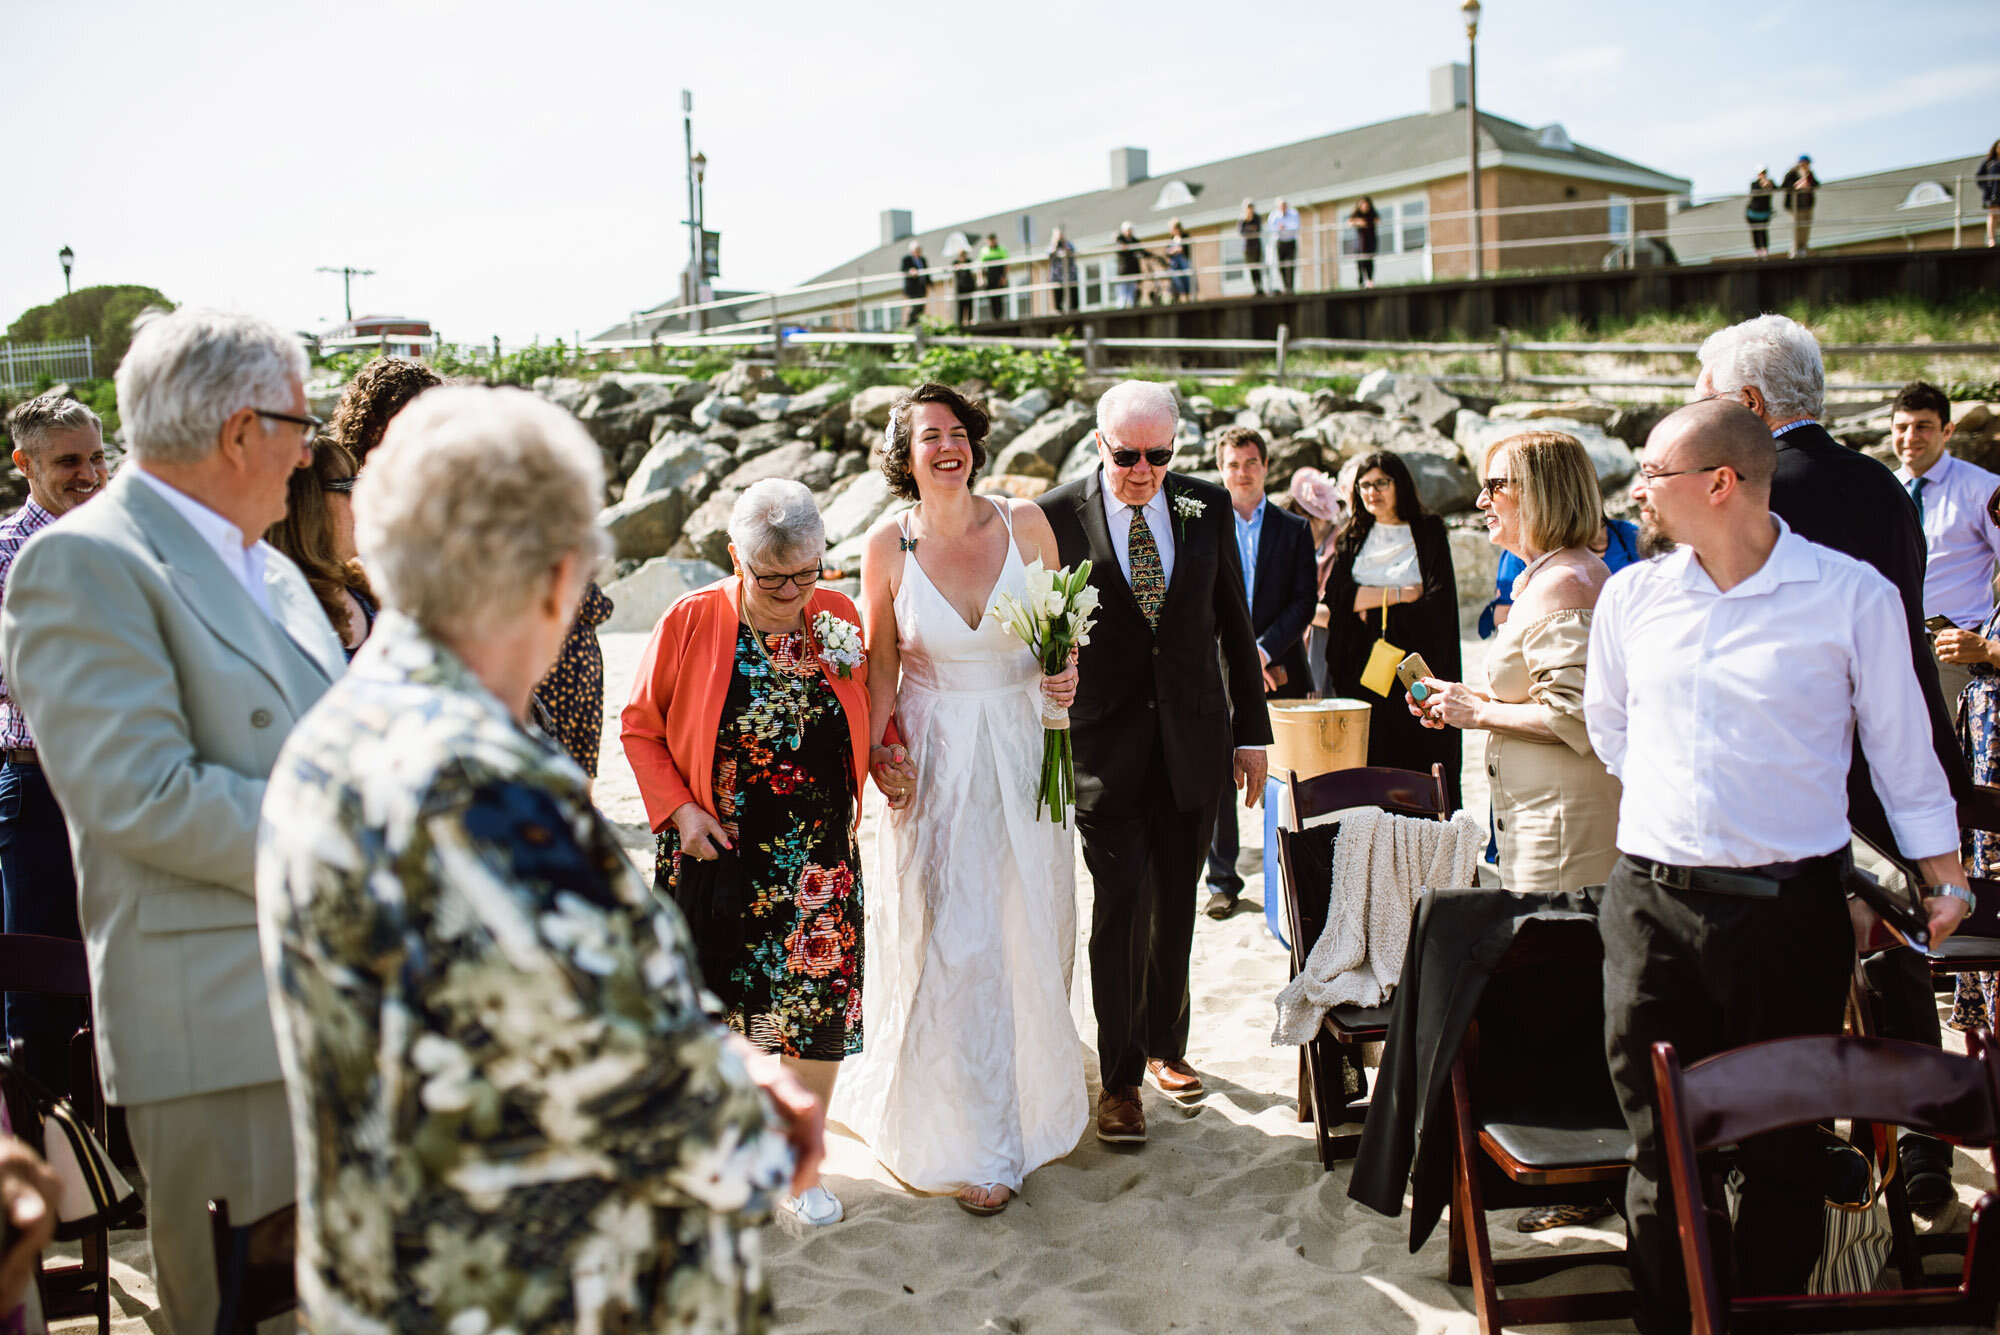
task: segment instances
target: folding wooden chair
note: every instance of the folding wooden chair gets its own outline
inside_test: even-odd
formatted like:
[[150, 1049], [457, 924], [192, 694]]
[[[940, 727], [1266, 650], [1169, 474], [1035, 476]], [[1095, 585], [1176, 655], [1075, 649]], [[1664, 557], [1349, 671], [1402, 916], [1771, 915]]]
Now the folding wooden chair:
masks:
[[1981, 1231], [2000, 1202], [2000, 1195], [1986, 1193], [1974, 1208], [1959, 1283], [1860, 1293], [1742, 1297], [1726, 1302], [1718, 1284], [1698, 1155], [1767, 1131], [1841, 1118], [1915, 1129], [1992, 1151], [2000, 1140], [2000, 1071], [1996, 1071], [1991, 1033], [1968, 1034], [1968, 1055], [1887, 1039], [1817, 1036], [1772, 1040], [1721, 1053], [1683, 1069], [1670, 1043], [1653, 1045], [1660, 1123], [1696, 1335], [1714, 1335], [1736, 1326], [1764, 1330], [1820, 1330], [1973, 1324], [1991, 1331], [2000, 1308], [2000, 1261], [1982, 1251]]
[[1631, 1141], [1613, 1088], [1603, 1044], [1602, 945], [1594, 920], [1570, 918], [1528, 921], [1498, 962], [1451, 1070], [1455, 1141], [1450, 1229], [1450, 1279], [1473, 1287], [1481, 1331], [1498, 1333], [1503, 1327], [1620, 1318], [1631, 1311], [1630, 1288], [1556, 1295], [1503, 1297], [1499, 1289], [1583, 1265], [1626, 1265], [1623, 1248], [1495, 1260], [1486, 1220], [1489, 1187], [1509, 1200], [1498, 1204], [1599, 1200], [1619, 1193], [1629, 1168]]
[[208, 1201], [219, 1303], [215, 1335], [254, 1335], [258, 1323], [294, 1310], [297, 1305], [295, 1270], [297, 1223], [297, 1204], [284, 1205], [247, 1225], [233, 1227], [226, 1199]]
[[[0, 991], [89, 998], [90, 988], [86, 954], [82, 942], [32, 934], [0, 934]], [[46, 1315], [52, 1319], [94, 1315], [100, 1335], [109, 1333], [109, 1232], [101, 1228], [80, 1238], [81, 1261], [77, 1264], [52, 1266], [39, 1262], [36, 1277]], [[80, 1114], [104, 1135], [104, 1104], [99, 1092], [91, 1032], [87, 1023], [71, 1038], [69, 1098]], [[33, 1092], [0, 1074], [0, 1088], [14, 1132], [39, 1154], [44, 1152], [41, 1111]]]
[[[1368, 767], [1336, 771], [1303, 780], [1293, 777], [1289, 786], [1296, 829], [1276, 832], [1284, 903], [1291, 936], [1290, 977], [1298, 976], [1329, 917], [1332, 827], [1304, 828], [1308, 819], [1355, 807], [1377, 807], [1396, 814], [1447, 819], [1451, 813], [1442, 765], [1433, 765], [1430, 775], [1392, 768]], [[1390, 1005], [1375, 1007], [1341, 1006], [1329, 1010], [1317, 1035], [1300, 1049], [1298, 1121], [1313, 1120], [1319, 1157], [1324, 1169], [1355, 1156], [1360, 1140], [1359, 1132], [1336, 1134], [1333, 1127], [1360, 1123], [1368, 1106], [1358, 1061], [1349, 1061], [1342, 1052], [1355, 1053], [1361, 1044], [1381, 1041], [1387, 1031]], [[1354, 1070], [1363, 1097], [1350, 1095], [1342, 1072]]]

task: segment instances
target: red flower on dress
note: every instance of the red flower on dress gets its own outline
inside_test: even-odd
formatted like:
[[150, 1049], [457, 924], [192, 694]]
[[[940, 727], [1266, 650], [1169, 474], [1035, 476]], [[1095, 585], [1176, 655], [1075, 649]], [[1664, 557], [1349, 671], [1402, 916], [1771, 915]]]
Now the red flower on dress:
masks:
[[843, 865], [831, 869], [808, 863], [802, 871], [795, 897], [801, 916], [817, 912], [849, 894], [852, 887], [852, 871]]
[[840, 918], [831, 914], [822, 914], [808, 927], [801, 925], [786, 939], [787, 966], [792, 972], [818, 978], [838, 972], [845, 947], [852, 938], [851, 928], [844, 931]]

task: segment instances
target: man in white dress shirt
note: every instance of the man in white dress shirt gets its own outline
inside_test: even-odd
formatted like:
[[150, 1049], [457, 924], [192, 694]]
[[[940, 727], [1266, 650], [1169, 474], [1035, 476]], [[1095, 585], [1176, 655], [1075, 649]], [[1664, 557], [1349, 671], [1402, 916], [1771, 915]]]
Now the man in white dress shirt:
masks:
[[1947, 448], [1953, 430], [1950, 401], [1941, 389], [1918, 380], [1903, 387], [1892, 404], [1892, 444], [1902, 465], [1895, 474], [1917, 506], [1927, 550], [1922, 606], [1926, 617], [1943, 616], [1958, 629], [1937, 636], [1938, 671], [1946, 705], [1957, 718], [1962, 691], [1971, 678], [1972, 651], [1984, 648], [1973, 641], [1993, 609], [1996, 563], [2000, 563], [2000, 528], [1988, 517], [1988, 503], [2000, 487], [2000, 476], [1956, 457]]
[[1268, 218], [1267, 224], [1275, 239], [1277, 255], [1284, 290], [1289, 294], [1295, 291], [1298, 249], [1300, 240], [1301, 220], [1298, 211], [1285, 199], [1279, 198]]
[[[1896, 589], [1868, 565], [1797, 537], [1768, 507], [1777, 454], [1765, 424], [1742, 406], [1718, 399], [1681, 408], [1652, 432], [1634, 490], [1645, 526], [1680, 544], [1670, 555], [1623, 570], [1605, 586], [1592, 626], [1585, 704], [1591, 743], [1623, 785], [1616, 864], [1603, 897], [1607, 1054], [1636, 1151], [1625, 1204], [1640, 1329], [1685, 1330], [1689, 1321], [1671, 1202], [1664, 1197], [1650, 1054], [1654, 1041], [1672, 1041], [1683, 1063], [1766, 1038], [1840, 1031], [1855, 949], [1841, 881], [1848, 862], [1847, 773], [1857, 732], [1873, 763], [1871, 778], [1898, 841], [1942, 892], [1925, 900], [1933, 942], [1947, 937], [1969, 909], [1954, 800], [1930, 743], [1926, 706], [1911, 667]], [[1820, 1249], [1822, 1197], [1809, 1130], [1789, 1130], [1747, 1142], [1738, 1158], [1745, 1180], [1735, 1233], [1739, 1293], [1800, 1292]]]

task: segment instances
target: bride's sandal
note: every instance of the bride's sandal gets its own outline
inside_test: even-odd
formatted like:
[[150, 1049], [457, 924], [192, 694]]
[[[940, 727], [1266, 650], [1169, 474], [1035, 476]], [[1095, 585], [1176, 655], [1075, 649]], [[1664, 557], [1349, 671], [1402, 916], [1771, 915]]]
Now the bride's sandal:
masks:
[[[969, 1185], [955, 1194], [955, 1200], [961, 1209], [976, 1216], [991, 1216], [1002, 1213], [1012, 1196], [1010, 1189], [999, 1183]], [[968, 1193], [981, 1193], [985, 1200], [975, 1200]]]

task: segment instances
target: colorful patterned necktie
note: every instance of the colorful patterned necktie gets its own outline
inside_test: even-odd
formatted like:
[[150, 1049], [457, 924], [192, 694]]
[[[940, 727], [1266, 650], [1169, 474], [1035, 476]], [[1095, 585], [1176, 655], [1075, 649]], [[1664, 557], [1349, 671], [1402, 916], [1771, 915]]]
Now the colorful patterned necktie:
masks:
[[1166, 585], [1158, 548], [1141, 506], [1131, 504], [1131, 524], [1128, 544], [1132, 591], [1150, 626], [1157, 627], [1159, 613], [1165, 597]]

